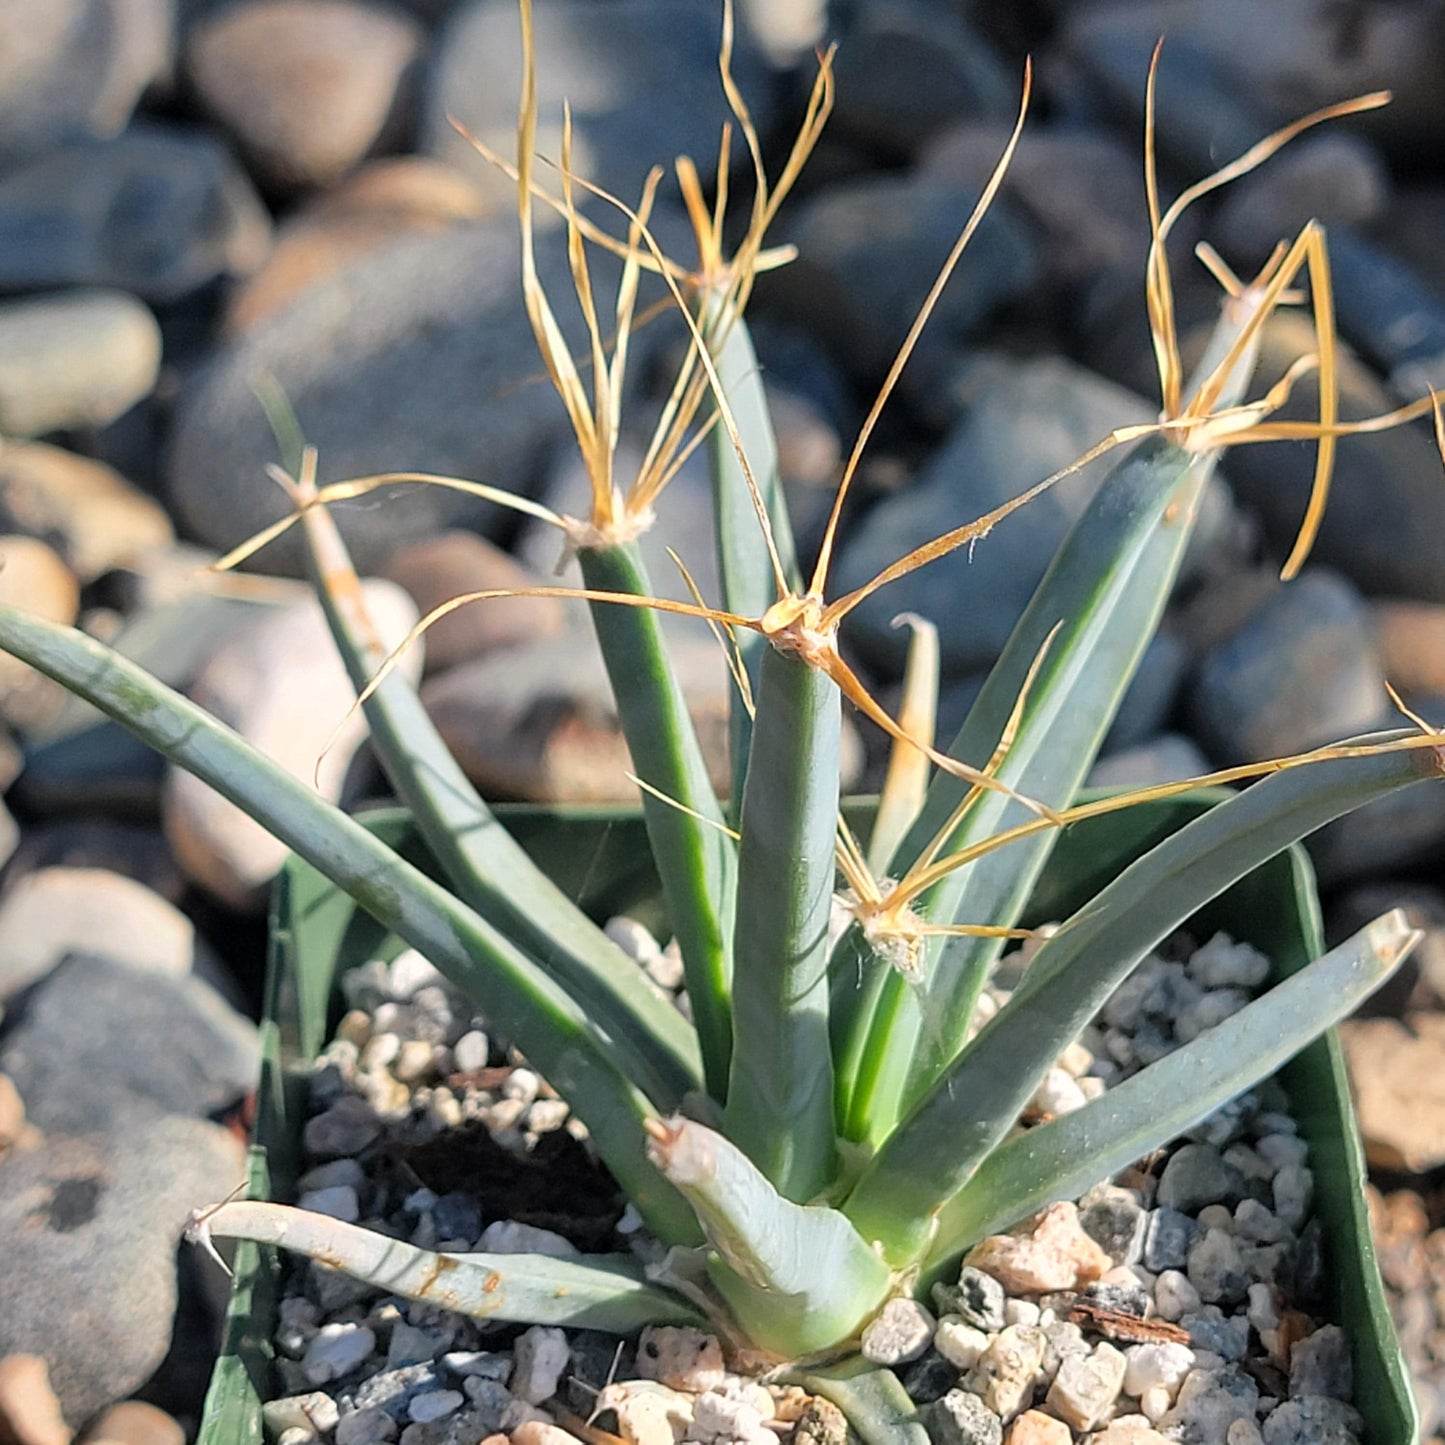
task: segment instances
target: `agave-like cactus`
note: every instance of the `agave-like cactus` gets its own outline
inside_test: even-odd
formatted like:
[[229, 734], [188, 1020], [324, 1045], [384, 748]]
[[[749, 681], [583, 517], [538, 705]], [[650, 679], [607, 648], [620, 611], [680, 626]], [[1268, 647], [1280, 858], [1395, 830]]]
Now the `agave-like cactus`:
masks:
[[[863, 597], [948, 550], [978, 540], [1036, 491], [923, 547], [842, 599], [825, 596], [838, 517], [862, 447], [928, 312], [916, 324], [850, 459], [812, 576], [801, 581], [776, 475], [775, 450], [743, 312], [756, 269], [784, 257], [764, 249], [763, 235], [827, 114], [832, 85], [826, 56], [801, 137], [779, 181], [770, 185], [724, 53], [722, 76], [758, 171], [751, 225], [731, 259], [688, 165], [678, 171], [699, 238], [700, 266], [691, 273], [660, 253], [647, 227], [656, 176], [617, 242], [582, 220], [564, 147], [561, 199], [578, 298], [592, 338], [589, 394], [531, 262], [535, 110], [529, 0], [521, 0], [526, 67], [517, 163], [527, 305], [547, 367], [569, 411], [594, 488], [591, 516], [570, 520], [483, 486], [475, 490], [556, 522], [577, 557], [643, 794], [650, 842], [683, 956], [695, 1027], [646, 987], [636, 967], [537, 870], [476, 795], [375, 637], [327, 502], [375, 486], [377, 479], [318, 489], [310, 452], [286, 475], [336, 641], [360, 690], [378, 753], [446, 881], [434, 882], [194, 706], [91, 639], [0, 608], [0, 644], [86, 697], [257, 818], [442, 970], [513, 1039], [586, 1124], [595, 1147], [662, 1243], [700, 1251], [707, 1285], [678, 1294], [625, 1261], [433, 1256], [344, 1224], [257, 1201], [224, 1204], [197, 1221], [196, 1233], [258, 1239], [325, 1258], [390, 1289], [489, 1317], [630, 1331], [644, 1321], [708, 1321], [736, 1343], [775, 1360], [844, 1355], [877, 1309], [990, 1233], [1127, 1165], [1269, 1073], [1381, 983], [1416, 938], [1396, 914], [1383, 919], [1105, 1099], [1010, 1142], [1009, 1134], [1045, 1071], [1152, 946], [1259, 863], [1350, 808], [1445, 770], [1443, 740], [1422, 727], [1209, 778], [1273, 774], [1157, 845], [1041, 944], [1011, 1002], [971, 1037], [977, 996], [1044, 868], [1061, 823], [1128, 805], [1130, 798], [1074, 799], [1164, 607], [1207, 480], [1222, 447], [1296, 435], [1319, 443], [1318, 487], [1288, 571], [1301, 562], [1324, 498], [1337, 422], [1324, 234], [1312, 225], [1247, 285], [1215, 265], [1228, 293], [1216, 338], [1190, 384], [1180, 368], [1164, 242], [1184, 204], [1271, 154], [1284, 132], [1161, 210], [1151, 175], [1148, 292], [1164, 403], [1161, 422], [1104, 438], [1095, 452], [1132, 443], [1063, 545], [956, 740], [939, 752], [927, 721], [927, 627], [902, 721], [885, 714], [838, 654], [838, 625]], [[635, 544], [676, 467], [710, 427], [723, 595], [717, 607], [654, 600]], [[623, 373], [641, 271], [659, 272], [685, 315], [694, 340], [639, 476], [625, 489], [613, 473]], [[732, 804], [713, 794], [658, 624], [659, 610], [705, 619], [735, 643]], [[869, 853], [840, 825], [838, 752], [844, 697], [894, 735], [895, 764]], [[1266, 397], [1246, 399], [1258, 331], [1303, 268], [1311, 280], [1320, 350]], [[624, 257], [610, 348], [587, 267], [587, 246], [602, 243]], [[1269, 420], [1306, 364], [1320, 369], [1321, 416], [1308, 424]], [[855, 1379], [837, 1387], [862, 1412], [892, 1408], [884, 1387]], [[832, 946], [828, 919], [841, 874], [854, 921]], [[929, 304], [1002, 177], [1017, 131]]]

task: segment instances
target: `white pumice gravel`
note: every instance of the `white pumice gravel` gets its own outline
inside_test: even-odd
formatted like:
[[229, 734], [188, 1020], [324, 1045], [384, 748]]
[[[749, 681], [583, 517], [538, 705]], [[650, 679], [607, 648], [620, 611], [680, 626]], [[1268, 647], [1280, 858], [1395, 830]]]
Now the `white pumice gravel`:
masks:
[[[864, 1331], [862, 1353], [899, 1373], [935, 1445], [1167, 1445], [1354, 1445], [1364, 1427], [1350, 1403], [1350, 1352], [1343, 1332], [1310, 1316], [1310, 1268], [1320, 1268], [1309, 1155], [1277, 1085], [1267, 1084], [1234, 1101], [1154, 1160], [979, 1245], [955, 1278], [933, 1288], [933, 1310], [897, 1297]], [[638, 1445], [777, 1445], [806, 1407], [805, 1395], [732, 1375], [718, 1339], [695, 1329], [657, 1327], [622, 1345], [586, 1331], [490, 1325], [387, 1296], [318, 1266], [294, 1266], [275, 1332], [282, 1397], [265, 1407], [266, 1430], [274, 1445], [471, 1445], [508, 1435], [511, 1445], [575, 1445], [578, 1418]], [[308, 1206], [432, 1248], [577, 1256], [566, 1235], [524, 1220], [489, 1217], [478, 1200], [423, 1183], [397, 1156], [428, 1148], [465, 1120], [484, 1124], [501, 1148], [523, 1157], [555, 1130], [586, 1139], [567, 1108], [423, 958], [410, 952], [352, 970], [342, 984], [350, 1008], [313, 1070], [301, 1199]], [[1148, 958], [1043, 1080], [1025, 1119], [1069, 1112], [1239, 1008], [1267, 974], [1267, 960], [1219, 935], [1192, 953]], [[676, 956], [629, 919], [607, 928], [657, 983], [679, 988]], [[647, 1253], [652, 1244], [630, 1208], [600, 1248]], [[997, 1011], [1007, 993], [986, 992], [981, 1012]]]

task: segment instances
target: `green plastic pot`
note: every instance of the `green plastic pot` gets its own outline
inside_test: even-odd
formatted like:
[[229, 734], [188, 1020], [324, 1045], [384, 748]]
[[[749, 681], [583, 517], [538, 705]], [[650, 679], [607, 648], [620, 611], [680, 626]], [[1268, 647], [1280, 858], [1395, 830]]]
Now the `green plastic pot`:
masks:
[[[254, 1143], [250, 1155], [250, 1198], [294, 1198], [305, 1106], [302, 1067], [323, 1049], [340, 1014], [339, 978], [347, 969], [401, 947], [347, 897], [308, 865], [293, 857], [274, 887]], [[1338, 1038], [1332, 1031], [1306, 1049], [1279, 1074], [1309, 1151], [1316, 1182], [1315, 1212], [1324, 1229], [1330, 1317], [1344, 1324], [1353, 1348], [1355, 1399], [1372, 1445], [1415, 1445], [1419, 1430], [1410, 1382], [1386, 1305], [1367, 1219], [1364, 1162]], [[655, 926], [664, 926], [640, 811], [605, 807], [542, 808], [519, 806], [496, 810], [530, 854], [595, 917], [626, 911]], [[274, 1393], [270, 1367], [280, 1265], [275, 1250], [241, 1241], [234, 1257], [235, 1281], [222, 1344], [207, 1398], [198, 1445], [260, 1445], [261, 1404]], [[1073, 824], [1064, 832], [1029, 908], [1035, 921], [1066, 917], [1142, 853], [1226, 794], [1213, 789]], [[1279, 976], [1287, 976], [1324, 951], [1314, 874], [1303, 848], [1295, 846], [1254, 871], [1198, 915], [1189, 926], [1199, 936], [1221, 928], [1269, 955]], [[378, 836], [424, 863], [405, 812], [387, 809], [366, 819]], [[850, 821], [866, 828], [873, 805], [863, 801], [850, 808]]]

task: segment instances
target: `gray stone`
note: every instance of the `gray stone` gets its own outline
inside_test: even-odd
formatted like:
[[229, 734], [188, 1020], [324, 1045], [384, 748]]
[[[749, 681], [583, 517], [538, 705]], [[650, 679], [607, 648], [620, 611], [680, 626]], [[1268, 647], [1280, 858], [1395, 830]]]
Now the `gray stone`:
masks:
[[203, 107], [233, 136], [254, 174], [270, 187], [283, 188], [330, 185], [366, 157], [394, 147], [408, 128], [412, 84], [425, 39], [423, 30], [413, 19], [382, 3], [360, 4], [350, 0], [252, 0], [224, 8], [201, 20], [188, 35], [186, 61], [189, 78]]
[[514, 1396], [529, 1404], [538, 1405], [556, 1393], [560, 1379], [569, 1362], [570, 1350], [565, 1334], [562, 1329], [534, 1326], [520, 1335], [513, 1345], [514, 1367], [508, 1387]]
[[0, 291], [80, 285], [115, 287], [154, 302], [173, 301], [222, 276], [246, 274], [260, 264], [269, 243], [269, 220], [248, 180], [217, 141], [202, 134], [138, 125], [116, 140], [69, 147], [0, 176]]
[[494, 1422], [489, 1412], [465, 1408], [437, 1420], [409, 1423], [401, 1432], [399, 1445], [470, 1445], [503, 1426], [503, 1420], [499, 1414]]
[[1252, 1279], [1237, 1239], [1224, 1229], [1211, 1228], [1190, 1247], [1186, 1272], [1203, 1300], [1209, 1303], [1233, 1304], [1243, 1299]]
[[933, 1349], [900, 1370], [899, 1377], [910, 1399], [918, 1405], [927, 1405], [939, 1400], [956, 1385], [959, 1373], [958, 1366]]
[[1231, 637], [1214, 648], [1203, 658], [1189, 692], [1189, 713], [1209, 753], [1228, 765], [1291, 754], [1372, 728], [1380, 717], [1384, 682], [1365, 605], [1346, 579], [1322, 570], [1309, 570], [1266, 600]]
[[1190, 976], [1207, 989], [1230, 987], [1257, 989], [1269, 978], [1270, 964], [1268, 957], [1247, 943], [1236, 942], [1223, 933], [1216, 933], [1211, 939], [1192, 954], [1187, 965]]
[[[304, 289], [288, 306], [254, 325], [197, 374], [180, 399], [167, 471], [177, 514], [197, 537], [227, 549], [284, 515], [289, 508], [278, 489], [257, 483], [275, 455], [274, 441], [251, 389], [255, 374], [270, 373], [284, 389], [318, 455], [322, 482], [404, 469], [475, 479], [518, 492], [532, 491], [553, 448], [568, 434], [564, 415], [548, 385], [516, 385], [539, 371], [540, 362], [519, 291], [519, 244], [514, 220], [500, 220], [398, 239]], [[437, 487], [408, 486], [332, 509], [362, 574], [376, 568], [398, 547], [454, 525], [509, 530], [514, 519], [490, 503]], [[539, 239], [539, 274], [564, 317], [565, 257], [553, 235]], [[300, 539], [270, 547], [261, 557], [268, 570], [302, 571]], [[667, 328], [649, 327], [630, 360], [640, 370]], [[603, 258], [594, 263], [594, 284], [602, 296], [615, 284], [616, 271]], [[575, 352], [582, 340], [575, 326], [564, 329]]]
[[176, 15], [171, 0], [51, 0], [39, 7], [19, 1], [0, 6], [0, 150], [0, 166], [42, 153], [65, 140], [111, 137], [125, 126], [147, 86], [169, 76]]
[[[937, 274], [978, 200], [979, 190], [918, 175], [876, 172], [831, 186], [800, 204], [783, 238], [798, 246], [799, 259], [769, 277], [766, 292], [769, 311], [815, 336], [860, 383], [873, 387], [886, 371]], [[994, 310], [1026, 291], [1037, 278], [1039, 261], [1028, 224], [1007, 202], [996, 200], [974, 235], [930, 320], [930, 346], [962, 341], [974, 333]]]
[[512, 1367], [512, 1362], [508, 1353], [476, 1350], [448, 1352], [442, 1356], [441, 1363], [446, 1370], [460, 1378], [475, 1376], [505, 1383]]
[[1185, 1010], [1181, 1011], [1175, 1020], [1175, 1035], [1181, 1043], [1189, 1042], [1241, 1010], [1251, 1001], [1251, 995], [1242, 989], [1222, 988], [1207, 992]]
[[1180, 1269], [1168, 1268], [1160, 1272], [1155, 1282], [1155, 1302], [1160, 1317], [1168, 1321], [1175, 1322], [1188, 1314], [1199, 1310], [1202, 1303], [1197, 1291]]
[[1108, 1188], [1107, 1192], [1097, 1191], [1097, 1197], [1082, 1202], [1079, 1217], [1082, 1227], [1109, 1254], [1114, 1265], [1132, 1265], [1140, 1262], [1143, 1256], [1144, 1242], [1150, 1219], [1149, 1211], [1144, 1210], [1132, 1192], [1124, 1189]]
[[860, 1346], [862, 1355], [873, 1363], [890, 1366], [906, 1363], [920, 1358], [930, 1345], [935, 1327], [935, 1320], [921, 1304], [907, 1297], [899, 1297], [889, 1301], [864, 1329]]
[[156, 382], [161, 354], [161, 333], [153, 316], [143, 304], [122, 292], [89, 290], [0, 303], [0, 432], [12, 437], [31, 437], [58, 430], [74, 430], [107, 425], [151, 392]]
[[357, 1095], [346, 1095], [324, 1112], [313, 1116], [305, 1126], [303, 1140], [308, 1155], [319, 1158], [336, 1157], [352, 1157], [360, 1153], [380, 1136], [381, 1126], [369, 1104]]
[[1304, 1224], [1313, 1200], [1314, 1178], [1311, 1170], [1299, 1164], [1285, 1164], [1280, 1168], [1273, 1182], [1274, 1212], [1288, 1228], [1298, 1231]]
[[1218, 1306], [1208, 1305], [1200, 1307], [1198, 1313], [1186, 1313], [1177, 1321], [1189, 1332], [1191, 1348], [1198, 1351], [1207, 1351], [1229, 1362], [1236, 1362], [1244, 1357], [1248, 1343], [1248, 1320], [1243, 1314], [1226, 1317]]
[[427, 1363], [437, 1358], [447, 1347], [452, 1337], [450, 1332], [444, 1333], [425, 1329], [402, 1322], [393, 1327], [387, 1350], [386, 1363], [387, 1369], [397, 1369], [412, 1365]]
[[958, 15], [940, 11], [925, 0], [890, 0], [859, 9], [840, 38], [840, 51], [835, 64], [838, 93], [831, 125], [849, 138], [893, 158], [912, 156], [932, 134], [961, 119], [982, 117], [1011, 121], [1018, 105], [1019, 80], [984, 37]]
[[396, 1438], [398, 1431], [397, 1422], [383, 1410], [373, 1407], [353, 1410], [341, 1416], [335, 1429], [335, 1445], [387, 1445]]
[[[1112, 53], [1109, 99], [1134, 120], [1142, 111], [1142, 87], [1137, 80], [1160, 33], [1170, 36], [1162, 55], [1171, 73], [1158, 81], [1161, 99], [1175, 75], [1197, 83], [1172, 99], [1173, 127], [1161, 116], [1160, 137], [1178, 129], [1200, 160], [1190, 174], [1205, 174], [1273, 128], [1345, 95], [1361, 94], [1388, 76], [1396, 102], [1368, 119], [1369, 135], [1391, 155], [1414, 156], [1431, 135], [1438, 73], [1445, 44], [1428, 9], [1387, 7], [1363, 13], [1347, 44], [1341, 46], [1337, 12], [1324, 0], [1285, 0], [1271, 11], [1271, 25], [1261, 26], [1252, 0], [1228, 0], [1202, 8], [1182, 0], [1155, 0], [1140, 4], [1070, 8], [1063, 43], [1102, 88], [1106, 58]], [[1211, 133], [1197, 82], [1204, 75], [1233, 100], [1237, 124], [1232, 134]]]
[[84, 1420], [135, 1391], [152, 1375], [170, 1346], [177, 1300], [176, 1251], [189, 1212], [227, 1196], [244, 1176], [244, 1150], [229, 1131], [195, 1118], [160, 1117], [104, 1135], [75, 1138], [51, 1135], [29, 1150], [11, 1150], [0, 1170], [0, 1235], [5, 1241], [5, 1268], [0, 1273], [0, 1356], [19, 1353], [42, 1355], [67, 1419]]
[[1254, 1423], [1259, 1395], [1257, 1384], [1241, 1370], [1232, 1367], [1218, 1370], [1195, 1369], [1186, 1377], [1173, 1406], [1158, 1423], [1159, 1429], [1204, 1445], [1225, 1445], [1230, 1424], [1241, 1419]]
[[[1130, 7], [1129, 15], [1072, 11], [1060, 41], [1082, 73], [1079, 79], [1086, 114], [1096, 116], [1101, 108], [1116, 119], [1125, 119], [1132, 130], [1143, 122], [1143, 90], [1138, 77], [1148, 71], [1151, 51], [1164, 25], [1175, 42], [1164, 47], [1159, 56], [1156, 108], [1160, 160], [1180, 167], [1192, 176], [1204, 176], [1249, 146], [1267, 131], [1247, 90], [1238, 86], [1216, 56], [1196, 41], [1187, 42], [1176, 35], [1181, 25], [1179, 7], [1165, 3]], [[1292, 106], [1281, 122], [1301, 113]]]
[[1238, 1198], [1241, 1181], [1238, 1171], [1224, 1162], [1218, 1149], [1206, 1144], [1189, 1144], [1175, 1151], [1168, 1161], [1160, 1178], [1156, 1199], [1159, 1208], [1191, 1213], [1209, 1203], [1232, 1202], [1231, 1197]]
[[0, 1071], [10, 1074], [26, 1101], [32, 1122], [44, 1130], [92, 1133], [118, 1126], [125, 1119], [159, 1113], [199, 1116], [224, 1110], [242, 1099], [254, 1086], [260, 1051], [255, 1026], [227, 1004], [211, 987], [197, 978], [148, 972], [99, 958], [72, 954], [33, 991], [0, 1048]]
[[356, 1189], [347, 1183], [303, 1192], [297, 1199], [298, 1207], [346, 1222], [354, 1223], [361, 1217]]
[[[1056, 358], [1019, 361], [990, 355], [973, 365], [974, 402], [910, 487], [874, 508], [841, 550], [832, 587], [840, 594], [861, 584], [913, 548], [994, 509], [1073, 460], [1119, 425], [1152, 419], [1152, 405], [1080, 367]], [[997, 657], [1061, 541], [1089, 501], [1111, 462], [1103, 457], [1077, 475], [1066, 478], [997, 525], [989, 535], [889, 585], [851, 613], [854, 641], [876, 668], [898, 675], [904, 660], [908, 637], [890, 623], [900, 611], [913, 611], [938, 624], [944, 669], [957, 674], [990, 665]]]
[[379, 1372], [365, 1379], [340, 1397], [344, 1413], [365, 1410], [380, 1410], [397, 1422], [405, 1418], [411, 1402], [416, 1396], [444, 1388], [437, 1364], [429, 1361]]
[[1340, 271], [1336, 239], [1353, 225], [1365, 225], [1377, 219], [1389, 205], [1389, 173], [1376, 149], [1359, 134], [1334, 129], [1305, 136], [1287, 147], [1270, 167], [1246, 176], [1226, 190], [1210, 231], [1223, 251], [1252, 267], [1263, 262], [1280, 241], [1293, 239], [1312, 218], [1328, 228], [1332, 268], [1345, 305], [1359, 304], [1354, 288]]
[[[1349, 882], [1386, 876], [1424, 864], [1438, 854], [1445, 839], [1445, 816], [1434, 806], [1433, 789], [1411, 787], [1375, 799], [1333, 821], [1306, 841], [1321, 886], [1333, 888]], [[1395, 728], [1402, 720], [1393, 710], [1378, 719], [1372, 726]]]
[[1175, 632], [1166, 629], [1158, 631], [1148, 644], [1105, 737], [1102, 750], [1107, 754], [1138, 746], [1155, 737], [1164, 727], [1174, 707], [1188, 664], [1188, 654], [1185, 645]]
[[920, 1412], [920, 1417], [932, 1445], [1001, 1445], [1003, 1434], [1002, 1422], [983, 1402], [978, 1396], [961, 1389], [954, 1389]]
[[[1134, 218], [1145, 213], [1146, 203], [1137, 145], [1120, 135], [1085, 124], [1036, 124], [1030, 119], [1008, 169], [1008, 196], [1028, 212], [1042, 236], [1048, 278], [1056, 284], [1074, 286], [1110, 271], [1137, 278], [1145, 261], [1147, 236]], [[1012, 117], [1005, 121], [966, 121], [951, 125], [928, 144], [920, 161], [925, 175], [981, 187], [992, 172], [1008, 138]]]
[[1179, 733], [1163, 733], [1148, 741], [1101, 758], [1089, 772], [1086, 782], [1088, 787], [1135, 788], [1182, 781], [1211, 772], [1210, 762], [1193, 740]]
[[318, 1331], [308, 1346], [301, 1363], [304, 1371], [313, 1384], [320, 1385], [342, 1378], [361, 1366], [375, 1350], [376, 1340], [373, 1331], [355, 1322], [324, 1324]]
[[[1368, 595], [1445, 601], [1445, 489], [1440, 488], [1441, 460], [1424, 428], [1399, 427], [1373, 434], [1342, 439], [1337, 452], [1329, 500], [1312, 555], [1314, 564], [1333, 569]], [[1314, 464], [1313, 448], [1294, 444], [1235, 447], [1229, 455], [1228, 476], [1237, 498], [1261, 518], [1273, 552], [1281, 558], [1295, 537], [1311, 486]], [[1358, 419], [1386, 413], [1399, 402], [1364, 365], [1342, 348], [1338, 361], [1341, 419]], [[1313, 332], [1306, 317], [1277, 314], [1266, 327], [1256, 386], [1269, 386], [1295, 357], [1314, 350]], [[1318, 393], [1313, 377], [1304, 377], [1278, 418], [1297, 419], [1318, 415]], [[1336, 277], [1341, 297], [1348, 290]]]
[[1005, 1292], [1002, 1284], [991, 1276], [971, 1266], [962, 1266], [956, 1285], [935, 1284], [931, 1293], [939, 1315], [955, 1315], [967, 1324], [988, 1333], [1004, 1329]]
[[1324, 1325], [1306, 1338], [1296, 1341], [1291, 1350], [1289, 1392], [1292, 1399], [1314, 1396], [1325, 1396], [1347, 1402], [1352, 1399], [1353, 1379], [1350, 1344], [1342, 1329], [1335, 1325]]
[[437, 1228], [439, 1238], [473, 1240], [480, 1234], [482, 1227], [481, 1206], [473, 1195], [460, 1192], [452, 1192], [440, 1196], [430, 1211]]
[[[563, 100], [570, 101], [574, 129], [572, 162], [577, 173], [634, 204], [650, 167], [677, 153], [693, 156], [706, 184], [712, 175], [726, 109], [717, 74], [719, 20], [713, 7], [630, 0], [609, 4], [605, 15], [589, 4], [570, 0], [539, 8], [534, 19], [538, 68], [538, 152], [560, 158]], [[452, 117], [503, 156], [514, 159], [521, 69], [518, 12], [507, 0], [471, 0], [455, 8], [438, 38], [422, 107], [422, 148], [471, 176], [506, 211], [515, 206], [515, 186], [485, 163], [452, 125]], [[765, 72], [743, 35], [733, 56], [734, 75], [763, 134], [772, 120]], [[539, 179], [552, 190], [556, 182], [539, 169]], [[665, 151], [658, 150], [658, 137], [666, 137]]]
[[450, 1390], [430, 1390], [412, 1397], [407, 1407], [408, 1419], [414, 1423], [426, 1424], [451, 1416], [463, 1406], [465, 1398], [461, 1392]]
[[1326, 1396], [1306, 1396], [1284, 1402], [1263, 1419], [1264, 1445], [1356, 1445], [1364, 1436], [1364, 1422], [1358, 1411], [1345, 1402]]
[[469, 1376], [463, 1382], [463, 1388], [471, 1407], [466, 1413], [484, 1426], [482, 1435], [499, 1429], [504, 1414], [514, 1401], [510, 1391], [499, 1381], [482, 1376]]

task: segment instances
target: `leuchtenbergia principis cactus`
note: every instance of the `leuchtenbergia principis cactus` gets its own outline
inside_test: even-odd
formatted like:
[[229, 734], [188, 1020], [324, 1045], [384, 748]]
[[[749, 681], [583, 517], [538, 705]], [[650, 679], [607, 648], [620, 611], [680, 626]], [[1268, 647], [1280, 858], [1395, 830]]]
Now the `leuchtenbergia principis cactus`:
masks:
[[[572, 519], [488, 485], [396, 475], [318, 487], [310, 451], [282, 475], [296, 511], [225, 561], [233, 565], [293, 522], [303, 527], [334, 636], [361, 693], [378, 754], [446, 881], [434, 882], [187, 701], [86, 636], [0, 609], [0, 645], [58, 679], [239, 804], [449, 976], [523, 1051], [584, 1122], [596, 1149], [661, 1242], [697, 1253], [706, 1273], [679, 1291], [626, 1259], [456, 1255], [446, 1262], [351, 1226], [259, 1200], [225, 1203], [197, 1219], [196, 1234], [252, 1238], [324, 1258], [391, 1291], [491, 1317], [629, 1331], [650, 1320], [703, 1322], [758, 1359], [846, 1356], [866, 1322], [898, 1291], [917, 1288], [976, 1240], [1162, 1144], [1277, 1067], [1379, 985], [1416, 939], [1399, 914], [1386, 916], [1144, 1075], [1147, 1084], [1094, 1105], [1089, 1130], [1036, 1126], [1025, 1155], [1005, 1142], [1043, 1074], [1152, 946], [1262, 861], [1351, 808], [1445, 770], [1442, 739], [1422, 726], [1135, 794], [1076, 803], [1076, 795], [1165, 605], [1214, 462], [1224, 448], [1295, 436], [1318, 444], [1316, 487], [1286, 574], [1298, 570], [1322, 512], [1336, 437], [1416, 416], [1429, 402], [1362, 423], [1337, 420], [1326, 238], [1312, 223], [1247, 283], [1205, 254], [1225, 292], [1222, 318], [1192, 379], [1179, 364], [1166, 240], [1186, 205], [1256, 165], [1305, 126], [1381, 103], [1376, 95], [1305, 118], [1162, 207], [1150, 164], [1147, 296], [1163, 401], [1160, 422], [1114, 432], [1088, 455], [1125, 449], [1059, 551], [953, 745], [934, 747], [923, 685], [897, 721], [874, 700], [838, 651], [838, 625], [865, 596], [954, 548], [979, 541], [1057, 477], [902, 558], [858, 590], [826, 597], [839, 518], [864, 445], [953, 266], [1004, 177], [1018, 128], [906, 341], [848, 459], [816, 563], [805, 581], [792, 546], [768, 414], [744, 314], [756, 273], [789, 257], [763, 241], [832, 105], [831, 56], [823, 56], [801, 133], [779, 176], [771, 180], [730, 68], [731, 17], [725, 14], [721, 79], [756, 172], [748, 224], [732, 256], [723, 255], [726, 164], [710, 208], [689, 162], [676, 171], [699, 244], [695, 269], [664, 256], [648, 228], [659, 172], [634, 209], [597, 192], [626, 219], [620, 238], [583, 216], [565, 139], [554, 197], [535, 178], [537, 115], [530, 0], [521, 0], [525, 76], [516, 163], [526, 304], [545, 364], [570, 417], [592, 485], [591, 515]], [[462, 486], [555, 523], [581, 563], [583, 590], [589, 604], [640, 784], [657, 874], [683, 957], [694, 1025], [648, 988], [636, 966], [530, 862], [473, 791], [374, 633], [328, 503], [402, 480]], [[1040, 945], [1013, 999], [973, 1034], [977, 997], [1042, 872], [1062, 824], [1198, 785], [1269, 775], [1155, 846]], [[655, 600], [637, 546], [680, 462], [704, 443], [712, 456], [722, 597], [716, 605]], [[624, 377], [642, 273], [660, 274], [692, 340], [642, 466], [626, 486], [615, 471]], [[695, 617], [717, 630], [734, 670], [733, 799], [715, 796], [671, 666], [659, 612]], [[867, 852], [839, 819], [839, 746], [844, 698], [892, 736], [895, 754], [876, 844]], [[1318, 345], [1261, 398], [1247, 392], [1261, 328], [1304, 271], [1309, 279]], [[573, 359], [532, 260], [535, 205], [559, 209], [591, 354]], [[605, 314], [593, 290], [587, 250], [600, 245], [621, 257], [621, 285]], [[1296, 378], [1318, 370], [1319, 418], [1274, 420]], [[840, 891], [853, 922], [831, 945], [828, 916]]]

